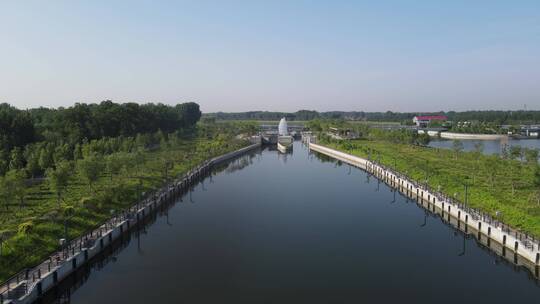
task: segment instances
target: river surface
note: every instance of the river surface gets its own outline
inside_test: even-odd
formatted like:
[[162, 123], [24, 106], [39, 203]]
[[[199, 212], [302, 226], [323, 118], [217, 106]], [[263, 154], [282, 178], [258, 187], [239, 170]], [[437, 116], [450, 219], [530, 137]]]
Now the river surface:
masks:
[[133, 234], [130, 241], [103, 262], [96, 265], [62, 295], [62, 301], [74, 303], [538, 303], [540, 296], [538, 282], [528, 270], [512, 265], [479, 245], [474, 238], [466, 238], [436, 216], [427, 216], [425, 210], [399, 194], [395, 196], [391, 189], [357, 169], [331, 161], [324, 161], [296, 141], [291, 155], [268, 150], [257, 151], [232, 162], [227, 167], [194, 188], [192, 193], [185, 196], [146, 228], [146, 232]]
[[[525, 148], [540, 149], [540, 139], [522, 139], [524, 140], [509, 139], [504, 141], [498, 140], [473, 140], [468, 139], [464, 140], [459, 140], [463, 143], [464, 151], [475, 151], [475, 144], [480, 143], [484, 144], [483, 151], [484, 154], [500, 154], [504, 145], [513, 146], [520, 146]], [[453, 144], [453, 140], [432, 140], [429, 144], [429, 146], [437, 148], [443, 148], [452, 149]]]

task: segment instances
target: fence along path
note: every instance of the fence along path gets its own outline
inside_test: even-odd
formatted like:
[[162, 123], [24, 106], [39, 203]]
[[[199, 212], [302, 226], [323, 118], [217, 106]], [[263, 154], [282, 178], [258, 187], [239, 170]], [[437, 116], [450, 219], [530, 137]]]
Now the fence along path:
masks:
[[436, 191], [425, 185], [420, 184], [412, 180], [411, 178], [374, 161], [355, 156], [320, 145], [308, 141], [309, 149], [321, 153], [362, 169], [382, 180], [390, 186], [409, 196], [428, 202], [428, 208], [438, 208], [444, 213], [455, 218], [466, 225], [478, 231], [479, 235], [483, 235], [489, 239], [497, 242], [507, 249], [522, 257], [535, 266], [540, 266], [540, 241], [531, 236], [514, 229], [487, 214], [467, 206], [461, 202]]
[[44, 293], [76, 270], [86, 262], [98, 254], [122, 235], [136, 225], [163, 203], [171, 199], [175, 199], [200, 180], [205, 174], [210, 173], [213, 166], [260, 147], [260, 142], [211, 159], [202, 163], [188, 172], [178, 180], [167, 184], [161, 188], [150, 193], [144, 198], [129, 208], [118, 213], [100, 226], [78, 238], [71, 240], [67, 246], [61, 250], [54, 253], [36, 267], [25, 269], [15, 275], [0, 285], [0, 304], [11, 303], [31, 303], [37, 299]]

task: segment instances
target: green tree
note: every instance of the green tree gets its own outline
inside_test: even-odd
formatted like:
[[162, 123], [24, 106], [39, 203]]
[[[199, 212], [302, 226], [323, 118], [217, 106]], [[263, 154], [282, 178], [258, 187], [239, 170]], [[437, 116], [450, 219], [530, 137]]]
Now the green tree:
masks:
[[513, 145], [515, 146], [511, 146], [510, 145], [509, 152], [511, 159], [516, 159], [520, 158], [522, 160], [523, 155], [522, 151], [522, 147], [521, 146]]
[[2, 176], [8, 171], [9, 167], [9, 161], [6, 156], [5, 150], [1, 150], [0, 148], [0, 176]]
[[484, 147], [484, 146], [483, 142], [478, 142], [474, 144], [474, 148], [475, 158], [478, 162], [480, 158], [483, 153]]
[[56, 147], [55, 148], [53, 155], [53, 160], [54, 158], [55, 163], [62, 160], [71, 160], [72, 156], [72, 152], [70, 146], [67, 144], [63, 144]]
[[70, 179], [72, 175], [72, 166], [70, 162], [66, 161], [61, 161], [56, 164], [56, 168], [51, 168], [47, 169], [46, 174], [49, 184], [50, 188], [54, 191], [57, 196], [57, 202], [59, 208], [62, 198], [63, 194], [67, 188]]
[[111, 180], [112, 180], [114, 176], [118, 175], [123, 167], [126, 166], [126, 157], [124, 153], [115, 153], [106, 157], [106, 162], [107, 170], [109, 171]]
[[537, 204], [538, 205], [540, 205], [540, 165], [536, 164], [533, 176], [533, 184], [536, 189], [535, 193]]
[[7, 212], [8, 209], [9, 211], [9, 206], [12, 202], [14, 198], [14, 191], [13, 180], [6, 176], [2, 176], [4, 177], [0, 177], [0, 201], [4, 206]]
[[27, 191], [26, 182], [25, 184], [26, 178], [26, 174], [23, 170], [19, 170], [15, 169], [7, 172], [5, 177], [8, 181], [9, 187], [11, 187], [11, 195], [18, 199], [20, 204], [20, 207], [24, 206], [25, 199]]
[[486, 157], [483, 165], [485, 170], [487, 174], [487, 178], [491, 189], [493, 190], [494, 189], [498, 172], [498, 167], [497, 165], [499, 160], [497, 156], [491, 155], [487, 157]]
[[73, 153], [73, 157], [75, 161], [76, 161], [83, 158], [82, 144], [76, 144]]
[[457, 160], [459, 155], [463, 150], [464, 148], [463, 143], [459, 140], [455, 139], [457, 140], [453, 140], [452, 146], [452, 150], [453, 150], [455, 155], [455, 159]]
[[22, 149], [19, 147], [15, 147], [11, 152], [11, 154], [9, 166], [10, 169], [20, 169], [24, 167], [24, 158]]
[[53, 167], [54, 163], [53, 156], [52, 145], [47, 144], [49, 145], [42, 146], [40, 150], [39, 161], [39, 166], [44, 170], [46, 170], [52, 167]]
[[525, 158], [527, 163], [533, 165], [538, 163], [539, 150], [538, 149], [534, 149], [526, 148], [524, 152]]
[[93, 185], [99, 178], [99, 176], [102, 172], [104, 168], [103, 159], [94, 154], [86, 157], [77, 161], [77, 169], [82, 178], [86, 181], [89, 187], [90, 191], [93, 191]]
[[36, 146], [37, 145], [27, 145], [25, 149], [24, 156], [26, 160], [26, 170], [31, 177], [33, 178], [41, 173], [41, 168], [39, 164], [39, 151]]
[[429, 135], [426, 133], [422, 133], [417, 135], [416, 141], [419, 145], [426, 146], [428, 145], [431, 139]]
[[518, 161], [512, 160], [508, 161], [510, 162], [509, 167], [513, 169], [507, 174], [506, 178], [510, 179], [511, 187], [512, 191], [512, 195], [515, 195], [515, 191], [517, 187], [518, 187], [521, 180], [522, 163]]

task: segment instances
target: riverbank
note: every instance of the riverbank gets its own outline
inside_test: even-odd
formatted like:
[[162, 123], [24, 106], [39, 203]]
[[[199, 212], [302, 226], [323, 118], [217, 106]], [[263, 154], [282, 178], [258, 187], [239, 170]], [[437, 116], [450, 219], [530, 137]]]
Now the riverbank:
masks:
[[504, 139], [509, 137], [507, 135], [495, 134], [476, 134], [462, 133], [444, 132], [440, 132], [440, 138], [444, 139], [471, 140], [499, 140]]
[[0, 303], [7, 298], [21, 299], [21, 303], [31, 303], [47, 291], [86, 263], [135, 226], [142, 221], [165, 202], [175, 199], [196, 183], [206, 174], [210, 174], [213, 167], [228, 160], [260, 147], [260, 143], [241, 148], [206, 161], [190, 171], [177, 181], [169, 183], [159, 190], [133, 206], [121, 212], [96, 229], [72, 241], [68, 247], [52, 255], [38, 266], [18, 274], [0, 287]]
[[394, 169], [443, 193], [448, 196], [467, 203], [471, 207], [486, 213], [508, 224], [518, 230], [539, 237], [540, 233], [540, 206], [538, 202], [540, 192], [536, 183], [535, 173], [538, 169], [535, 164], [525, 164], [516, 160], [502, 159], [494, 155], [484, 155], [474, 152], [457, 152], [446, 149], [439, 149], [384, 141], [356, 140], [355, 141], [322, 143], [332, 148], [364, 158], [369, 158]]
[[463, 222], [465, 226], [477, 231], [479, 240], [482, 240], [481, 234], [499, 244], [504, 248], [502, 251], [510, 250], [516, 254], [524, 258], [533, 265], [539, 265], [540, 261], [540, 242], [529, 236], [512, 229], [501, 222], [450, 197], [432, 189], [413, 180], [407, 176], [391, 169], [375, 161], [373, 161], [327, 147], [326, 146], [309, 143], [310, 149], [334, 158], [360, 168], [372, 174], [386, 183], [390, 186], [397, 189], [405, 195], [422, 202], [427, 202], [427, 209], [434, 212], [436, 208], [440, 210], [441, 217], [448, 216], [448, 222], [450, 222], [450, 216], [457, 219], [458, 227], [460, 222]]
[[[62, 188], [62, 195], [58, 196], [53, 184], [47, 178], [40, 183], [26, 187], [24, 203], [2, 209], [0, 216], [1, 251], [0, 256], [0, 281], [4, 281], [21, 269], [35, 266], [51, 254], [61, 248], [60, 239], [70, 240], [86, 233], [92, 229], [99, 226], [116, 213], [129, 207], [143, 195], [147, 195], [168, 181], [187, 172], [205, 160], [243, 147], [248, 143], [229, 137], [222, 137], [215, 139], [193, 137], [183, 139], [171, 140], [159, 146], [144, 150], [140, 148], [128, 153], [120, 152], [109, 155], [96, 162], [95, 166], [99, 166], [96, 177], [91, 184], [87, 183], [74, 164], [70, 165], [72, 172]], [[113, 170], [110, 165], [114, 163], [120, 167]]]

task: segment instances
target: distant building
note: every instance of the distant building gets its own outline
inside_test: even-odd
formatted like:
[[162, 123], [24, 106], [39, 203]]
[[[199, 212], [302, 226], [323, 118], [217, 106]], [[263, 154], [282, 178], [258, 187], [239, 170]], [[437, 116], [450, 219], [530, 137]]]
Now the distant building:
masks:
[[338, 139], [358, 139], [359, 135], [357, 133], [350, 129], [342, 128], [329, 127], [329, 130], [328, 135], [333, 138]]
[[431, 116], [416, 116], [413, 118], [413, 122], [419, 127], [426, 127], [433, 121], [447, 122], [448, 117], [443, 115], [435, 115]]

